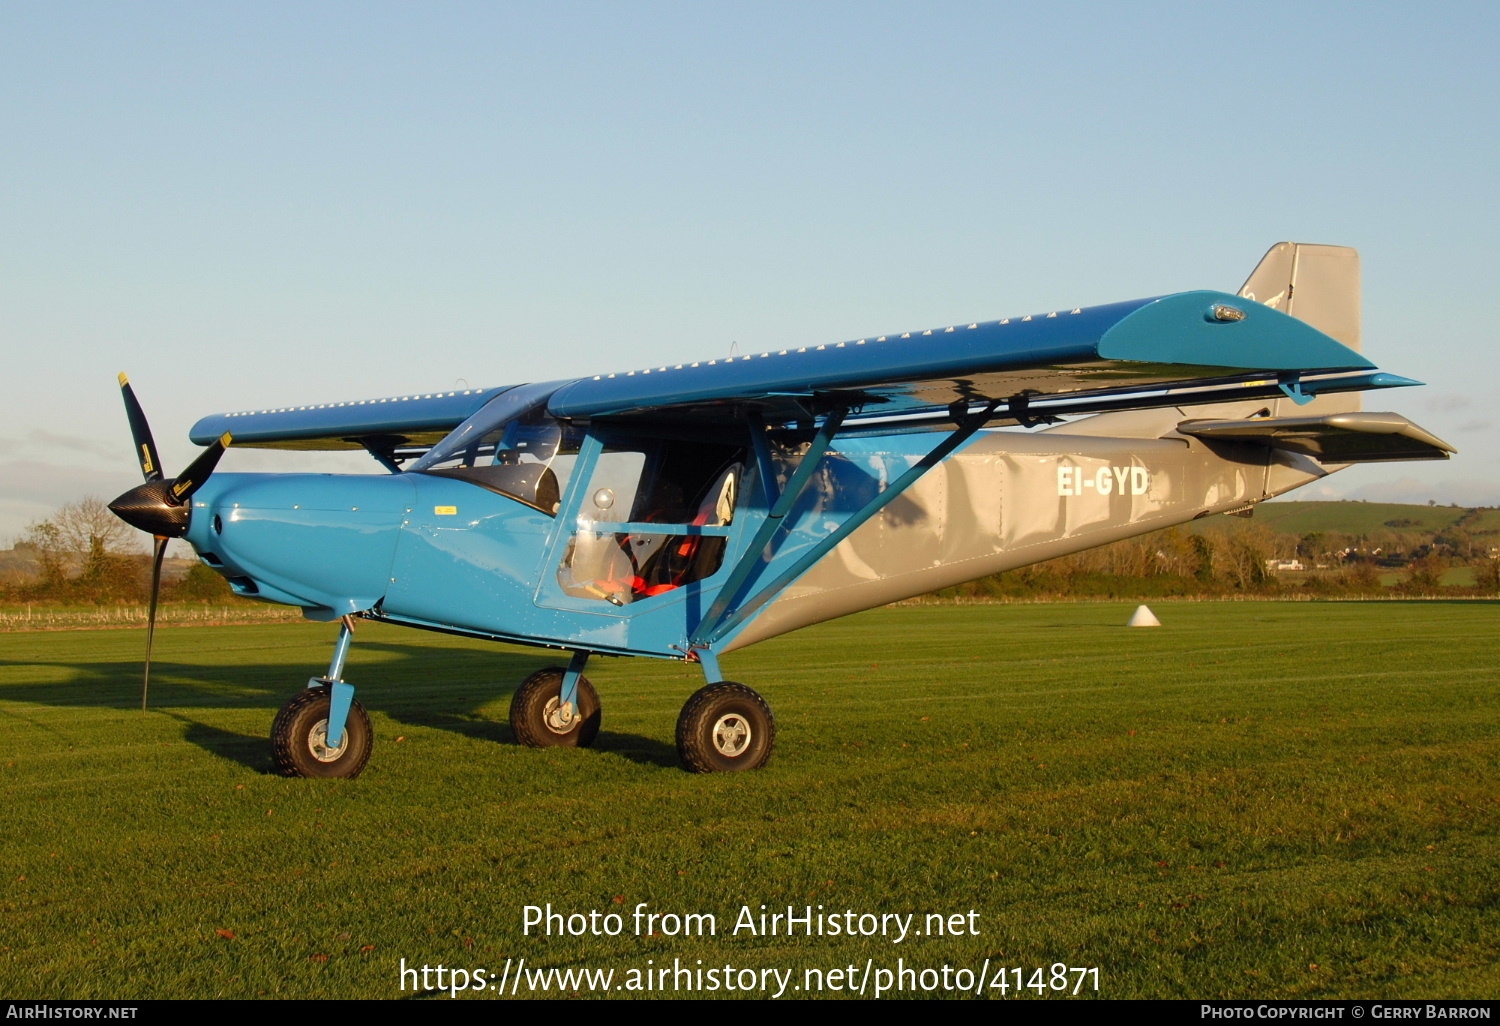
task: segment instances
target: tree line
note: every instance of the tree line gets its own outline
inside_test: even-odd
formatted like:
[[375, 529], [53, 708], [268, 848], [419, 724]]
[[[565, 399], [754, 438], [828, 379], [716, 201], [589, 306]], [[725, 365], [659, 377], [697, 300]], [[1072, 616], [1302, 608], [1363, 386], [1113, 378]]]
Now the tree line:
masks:
[[[12, 549], [9, 568], [0, 582], [0, 601], [33, 603], [102, 604], [149, 602], [151, 556], [138, 545], [142, 535], [115, 517], [104, 501], [92, 496], [61, 506], [50, 518], [30, 524]], [[225, 581], [196, 560], [188, 572], [163, 576], [162, 599], [169, 601], [225, 602], [235, 597]]]
[[[1479, 547], [1460, 555], [1433, 540], [1394, 555], [1399, 536], [1385, 546], [1371, 544], [1368, 537], [1319, 532], [1301, 536], [1274, 531], [1258, 524], [1239, 529], [1196, 532], [1177, 526], [974, 581], [938, 592], [938, 597], [1019, 599], [1275, 596], [1366, 597], [1500, 594], [1500, 563]], [[1472, 566], [1473, 585], [1444, 585], [1443, 578], [1450, 566]], [[1280, 575], [1271, 568], [1272, 560], [1303, 558], [1311, 572]], [[1383, 578], [1396, 573], [1397, 582], [1387, 587]]]

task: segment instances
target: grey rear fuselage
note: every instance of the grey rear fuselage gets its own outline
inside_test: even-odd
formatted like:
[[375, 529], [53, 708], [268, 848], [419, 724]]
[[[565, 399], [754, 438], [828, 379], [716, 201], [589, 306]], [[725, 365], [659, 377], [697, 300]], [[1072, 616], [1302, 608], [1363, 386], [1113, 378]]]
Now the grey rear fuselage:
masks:
[[[986, 432], [932, 469], [895, 502], [857, 530], [784, 591], [726, 647], [736, 649], [808, 625], [1218, 513], [1233, 511], [1317, 479], [1337, 469], [1294, 454], [1257, 445], [1208, 443], [1175, 433], [1176, 424], [1195, 416], [1247, 417], [1268, 405], [1244, 403], [1188, 410], [1174, 408], [1103, 415], [1033, 433], [1006, 430]], [[898, 444], [883, 454], [876, 443], [838, 456], [871, 472], [892, 459], [903, 470], [910, 452]], [[835, 475], [828, 475], [803, 516], [817, 519], [821, 506], [837, 506]]]

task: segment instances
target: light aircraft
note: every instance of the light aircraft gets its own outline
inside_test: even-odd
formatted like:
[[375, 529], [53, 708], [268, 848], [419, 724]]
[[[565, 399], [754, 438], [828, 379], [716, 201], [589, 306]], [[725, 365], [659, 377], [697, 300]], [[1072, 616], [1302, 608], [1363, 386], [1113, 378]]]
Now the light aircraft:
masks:
[[[1360, 391], [1420, 383], [1380, 371], [1360, 353], [1359, 257], [1353, 249], [1281, 242], [1270, 250], [1238, 293], [1199, 291], [529, 384], [227, 413], [200, 419], [190, 437], [207, 448], [177, 479], [164, 478], [143, 410], [122, 374], [123, 397], [145, 481], [110, 504], [119, 517], [156, 537], [151, 625], [166, 541], [181, 537], [241, 595], [301, 607], [307, 619], [341, 624], [330, 665], [282, 708], [271, 731], [275, 765], [288, 776], [354, 777], [367, 765], [373, 730], [344, 673], [356, 618], [569, 652], [568, 661], [521, 681], [509, 710], [516, 739], [529, 746], [589, 746], [600, 728], [600, 699], [583, 672], [592, 655], [655, 657], [698, 664], [706, 682], [682, 707], [675, 738], [684, 766], [698, 772], [758, 769], [771, 757], [776, 728], [771, 709], [752, 688], [722, 678], [722, 655], [807, 625], [1215, 513], [1249, 514], [1256, 504], [1357, 462], [1447, 458], [1453, 448], [1397, 414], [1361, 412]], [[231, 438], [236, 445], [297, 450], [364, 449], [385, 472], [365, 475], [211, 473]]]

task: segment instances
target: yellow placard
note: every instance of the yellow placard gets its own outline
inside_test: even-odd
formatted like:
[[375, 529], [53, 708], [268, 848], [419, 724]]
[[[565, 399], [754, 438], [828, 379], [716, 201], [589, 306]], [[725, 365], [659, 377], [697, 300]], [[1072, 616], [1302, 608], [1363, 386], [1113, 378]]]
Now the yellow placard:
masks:
[[457, 506], [434, 506], [434, 515], [443, 515], [448, 516], [457, 515], [458, 511]]

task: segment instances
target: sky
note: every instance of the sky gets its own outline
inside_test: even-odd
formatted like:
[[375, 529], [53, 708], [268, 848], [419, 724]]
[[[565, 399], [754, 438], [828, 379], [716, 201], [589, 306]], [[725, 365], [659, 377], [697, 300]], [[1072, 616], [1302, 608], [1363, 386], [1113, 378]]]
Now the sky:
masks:
[[[112, 497], [139, 481], [115, 376], [125, 370], [146, 408], [168, 473], [193, 459], [187, 429], [206, 413], [542, 380], [877, 334], [1203, 288], [1235, 290], [1274, 241], [1354, 245], [1364, 258], [1364, 353], [1382, 368], [1429, 384], [1371, 396], [1368, 408], [1400, 411], [1460, 449], [1453, 461], [1355, 467], [1293, 496], [1500, 505], [1496, 300], [1500, 6], [1493, 3], [1194, 3], [482, 2], [0, 2], [0, 546], [82, 494]], [[317, 457], [232, 449], [223, 470], [380, 469], [364, 456]]]

